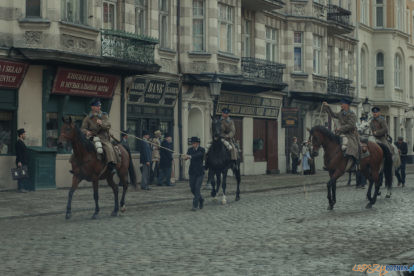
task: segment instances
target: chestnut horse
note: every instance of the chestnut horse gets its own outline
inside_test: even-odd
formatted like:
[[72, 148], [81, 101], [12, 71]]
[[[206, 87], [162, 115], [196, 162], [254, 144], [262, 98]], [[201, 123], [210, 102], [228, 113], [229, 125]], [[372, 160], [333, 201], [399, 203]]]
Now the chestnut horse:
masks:
[[[310, 134], [312, 145], [312, 155], [316, 157], [321, 146], [324, 148], [324, 167], [328, 170], [330, 178], [327, 184], [328, 194], [327, 198], [329, 202], [328, 210], [332, 210], [336, 202], [336, 180], [345, 173], [348, 161], [344, 156], [340, 143], [340, 137], [334, 134], [329, 130], [322, 126], [315, 126], [310, 130]], [[392, 182], [392, 158], [389, 153], [384, 155], [384, 152], [387, 153], [385, 146], [369, 141], [368, 146], [369, 155], [360, 159], [360, 171], [369, 181], [369, 188], [367, 192], [367, 197], [369, 201], [365, 208], [371, 208], [373, 204], [375, 204], [381, 182], [380, 179], [380, 174], [384, 171], [386, 182], [388, 183]], [[375, 183], [375, 190], [373, 198], [372, 198], [371, 194], [373, 183]]]
[[[69, 142], [72, 146], [73, 150], [73, 154], [71, 159], [72, 171], [73, 175], [72, 180], [72, 186], [69, 192], [66, 213], [66, 219], [71, 218], [71, 204], [73, 194], [82, 180], [85, 180], [93, 183], [93, 187], [95, 204], [95, 211], [92, 218], [96, 219], [100, 210], [98, 202], [98, 181], [106, 178], [108, 185], [113, 189], [115, 205], [111, 216], [117, 216], [119, 211], [118, 194], [118, 185], [113, 181], [113, 176], [104, 162], [98, 159], [96, 150], [94, 145], [74, 123], [71, 117], [67, 119], [62, 118], [63, 122], [64, 122], [61, 128], [59, 139], [59, 146], [61, 146], [65, 143]], [[125, 197], [128, 186], [127, 178], [128, 176], [129, 156], [124, 147], [119, 144], [118, 146], [121, 153], [121, 161], [116, 166], [117, 171], [123, 188], [123, 192], [120, 204], [122, 213], [126, 210], [125, 205]]]

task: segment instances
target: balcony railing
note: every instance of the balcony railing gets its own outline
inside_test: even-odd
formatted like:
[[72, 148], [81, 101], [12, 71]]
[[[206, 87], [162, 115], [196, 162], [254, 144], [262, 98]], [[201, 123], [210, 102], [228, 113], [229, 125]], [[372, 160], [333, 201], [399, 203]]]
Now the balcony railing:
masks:
[[328, 21], [332, 21], [345, 27], [352, 28], [353, 30], [353, 27], [350, 21], [351, 12], [350, 11], [335, 5], [329, 4], [328, 6], [327, 19]]
[[351, 87], [352, 80], [347, 79], [339, 77], [329, 76], [328, 77], [328, 81], [327, 92], [328, 94], [337, 95], [348, 96], [352, 97], [353, 93]]
[[253, 80], [260, 82], [275, 84], [283, 84], [283, 70], [286, 66], [285, 64], [281, 64], [257, 58], [243, 57], [241, 60], [241, 67], [243, 76], [248, 79]]
[[281, 0], [242, 0], [242, 7], [245, 8], [252, 10], [259, 11], [267, 10], [269, 11], [283, 8], [285, 4], [285, 2]]
[[131, 33], [121, 31], [109, 30], [101, 30], [101, 53], [102, 57], [107, 57], [117, 59], [123, 62], [135, 63], [140, 64], [147, 65], [154, 64], [154, 53], [155, 45], [159, 42], [155, 39], [150, 37], [142, 36]]

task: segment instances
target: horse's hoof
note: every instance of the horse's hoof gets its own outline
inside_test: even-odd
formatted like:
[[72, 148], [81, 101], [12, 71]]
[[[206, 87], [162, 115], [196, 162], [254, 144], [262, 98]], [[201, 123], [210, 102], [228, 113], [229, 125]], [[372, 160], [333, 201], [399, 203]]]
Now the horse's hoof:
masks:
[[391, 198], [391, 195], [386, 195], [385, 199], [386, 198], [388, 199]]
[[126, 207], [124, 204], [121, 208], [121, 212], [125, 212], [126, 211]]
[[213, 199], [214, 202], [217, 202], [218, 200], [217, 196], [214, 196]]
[[371, 209], [372, 208], [372, 204], [370, 203], [368, 203], [365, 208], [367, 209]]
[[327, 208], [327, 210], [333, 210], [333, 205], [329, 205]]
[[112, 217], [117, 217], [118, 215], [118, 211], [113, 211], [111, 214]]
[[95, 220], [96, 219], [98, 218], [98, 213], [94, 213], [91, 219]]
[[226, 198], [223, 198], [222, 200], [222, 204], [225, 205], [227, 202]]
[[382, 193], [378, 191], [377, 194], [377, 196], [380, 196], [381, 194]]
[[66, 216], [65, 217], [67, 220], [71, 218], [71, 213], [66, 213]]

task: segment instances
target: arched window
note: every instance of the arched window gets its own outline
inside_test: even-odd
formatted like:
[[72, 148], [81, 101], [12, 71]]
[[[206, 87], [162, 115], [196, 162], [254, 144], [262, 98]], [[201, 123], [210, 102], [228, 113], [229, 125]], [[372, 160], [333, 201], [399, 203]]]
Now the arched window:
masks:
[[384, 54], [380, 52], [376, 56], [376, 85], [384, 85]]
[[366, 86], [367, 82], [367, 77], [366, 70], [367, 66], [366, 61], [366, 53], [364, 49], [362, 47], [361, 52], [361, 84], [362, 86]]
[[401, 88], [401, 71], [402, 67], [401, 65], [402, 61], [400, 55], [396, 54], [395, 56], [394, 69], [394, 76], [395, 88]]

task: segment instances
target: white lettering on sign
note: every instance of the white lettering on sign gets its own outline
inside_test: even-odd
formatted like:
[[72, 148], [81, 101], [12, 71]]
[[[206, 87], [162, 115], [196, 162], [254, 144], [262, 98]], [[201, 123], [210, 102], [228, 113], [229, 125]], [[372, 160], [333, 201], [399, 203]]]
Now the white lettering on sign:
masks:
[[16, 76], [0, 75], [0, 82], [13, 83], [16, 81]]
[[24, 68], [23, 66], [13, 65], [5, 65], [1, 66], [0, 64], [0, 72], [9, 73], [18, 74], [22, 73]]

